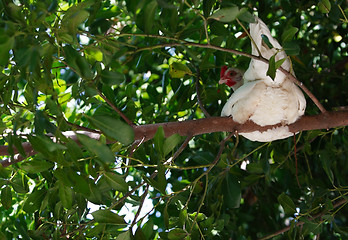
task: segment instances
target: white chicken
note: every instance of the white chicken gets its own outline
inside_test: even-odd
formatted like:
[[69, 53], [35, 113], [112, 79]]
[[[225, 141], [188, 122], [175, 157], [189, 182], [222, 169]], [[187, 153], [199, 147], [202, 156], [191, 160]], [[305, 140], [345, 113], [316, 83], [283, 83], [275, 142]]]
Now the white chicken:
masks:
[[[258, 131], [239, 134], [252, 141], [267, 142], [286, 138], [293, 135], [286, 125], [295, 122], [299, 117], [303, 115], [306, 107], [306, 101], [302, 92], [286, 75], [277, 69], [274, 80], [267, 75], [268, 64], [252, 58], [249, 67], [244, 75], [238, 70], [224, 66], [221, 71], [219, 84], [224, 83], [233, 88], [234, 92], [224, 106], [222, 110], [221, 116], [231, 116], [234, 121], [242, 124], [249, 120], [261, 126], [274, 125], [281, 123], [282, 126], [272, 128], [262, 132]], [[262, 20], [255, 16], [255, 22], [250, 24], [250, 35], [254, 42], [252, 45], [252, 54], [258, 56], [260, 51], [263, 58], [269, 59], [275, 54], [275, 61], [286, 59], [281, 66], [286, 70], [290, 71], [294, 76], [294, 73], [291, 67], [291, 63], [278, 41], [272, 37], [268, 28]], [[271, 50], [263, 40], [266, 36], [273, 47]]]

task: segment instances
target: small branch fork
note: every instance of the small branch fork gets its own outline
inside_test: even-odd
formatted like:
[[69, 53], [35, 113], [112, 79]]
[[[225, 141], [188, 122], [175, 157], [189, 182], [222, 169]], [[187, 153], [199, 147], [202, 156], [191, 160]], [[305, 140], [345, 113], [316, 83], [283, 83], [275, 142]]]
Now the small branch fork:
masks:
[[125, 122], [131, 126], [134, 126], [135, 125], [132, 121], [127, 118], [128, 117], [121, 112], [123, 111], [121, 111], [108, 99], [107, 98], [102, 92], [98, 91], [99, 96], [115, 111], [120, 115]]

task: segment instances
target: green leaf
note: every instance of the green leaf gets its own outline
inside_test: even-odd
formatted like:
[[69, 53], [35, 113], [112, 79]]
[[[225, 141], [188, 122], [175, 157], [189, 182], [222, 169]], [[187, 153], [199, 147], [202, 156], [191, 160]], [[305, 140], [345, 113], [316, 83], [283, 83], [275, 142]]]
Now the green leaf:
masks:
[[275, 59], [275, 55], [273, 55], [269, 60], [269, 64], [267, 72], [267, 76], [271, 77], [274, 80], [276, 74]]
[[102, 193], [100, 190], [101, 189], [97, 187], [96, 184], [90, 182], [90, 186], [89, 184], [91, 194], [88, 196], [87, 197], [88, 201], [89, 201], [95, 204], [105, 204], [104, 201]]
[[165, 229], [169, 230], [167, 229], [169, 229], [169, 223], [170, 223], [169, 219], [168, 206], [170, 201], [167, 201], [167, 202], [164, 209], [163, 214]]
[[131, 234], [130, 230], [127, 231], [120, 234], [116, 237], [116, 240], [131, 240]]
[[[144, 180], [153, 187], [162, 193], [165, 194], [165, 190], [167, 183], [167, 181], [161, 182], [163, 181], [156, 181], [155, 179], [147, 177], [148, 176], [143, 176]], [[160, 176], [162, 175], [163, 177], [163, 172], [157, 174], [157, 179], [158, 177], [160, 178], [164, 178]]]
[[296, 207], [294, 203], [290, 197], [284, 193], [283, 193], [278, 196], [278, 201], [281, 205], [286, 213], [292, 215], [295, 213], [296, 213]]
[[87, 20], [89, 16], [89, 12], [78, 7], [71, 7], [65, 14], [62, 20], [62, 26], [64, 26], [67, 30], [68, 28], [69, 33], [73, 35], [78, 31], [78, 26]]
[[106, 209], [104, 210], [98, 210], [92, 213], [91, 213], [96, 222], [101, 223], [113, 224], [120, 225], [126, 224], [126, 223], [122, 217], [111, 211]]
[[321, 163], [324, 170], [329, 178], [330, 182], [333, 183], [334, 181], [334, 175], [331, 169], [332, 158], [329, 156], [327, 152], [323, 152], [320, 156]]
[[192, 75], [192, 73], [190, 69], [185, 65], [181, 63], [177, 62], [173, 62], [170, 66], [169, 73], [172, 78], [181, 78], [185, 76], [186, 74], [191, 75]]
[[298, 28], [294, 27], [290, 26], [292, 27], [290, 27], [283, 32], [282, 36], [281, 36], [283, 44], [285, 42], [291, 41], [294, 36], [298, 31]]
[[276, 74], [276, 70], [283, 64], [286, 59], [286, 58], [281, 59], [275, 62], [275, 58], [276, 54], [272, 56], [269, 60], [269, 67], [267, 73], [267, 75], [271, 77], [274, 80]]
[[65, 146], [58, 143], [53, 142], [51, 139], [45, 136], [35, 136], [32, 135], [28, 136], [28, 139], [32, 145], [35, 150], [37, 151], [46, 154], [44, 153], [53, 152], [59, 150], [65, 150], [66, 148]]
[[124, 179], [119, 175], [115, 173], [107, 172], [105, 172], [104, 175], [109, 185], [115, 190], [119, 191], [124, 192], [128, 191], [128, 185]]
[[277, 69], [283, 64], [286, 59], [287, 58], [282, 58], [284, 59], [281, 59], [275, 62], [275, 68]]
[[261, 36], [263, 41], [267, 46], [267, 47], [271, 49], [274, 48], [274, 47], [269, 40], [269, 39], [266, 35], [262, 34]]
[[91, 123], [96, 127], [102, 131], [105, 135], [118, 141], [125, 145], [127, 145], [133, 142], [134, 140], [134, 131], [132, 127], [118, 119], [113, 118], [108, 116], [97, 116], [99, 115], [91, 117], [87, 116]]
[[212, 9], [212, 8], [216, 2], [216, 0], [207, 0], [203, 1], [203, 8], [204, 16], [207, 17], [209, 16]]
[[161, 154], [163, 154], [164, 153], [163, 148], [165, 138], [165, 134], [162, 126], [159, 126], [154, 136], [154, 144], [156, 151], [160, 153]]
[[71, 46], [67, 45], [63, 48], [65, 56], [65, 59], [69, 67], [73, 70], [84, 79], [89, 80], [91, 80], [94, 76], [94, 74], [91, 69], [92, 69], [90, 65], [85, 57], [80, 55], [80, 53]]
[[6, 188], [1, 189], [1, 202], [2, 206], [6, 209], [9, 209], [12, 205], [12, 195], [11, 188], [8, 186], [4, 187]]
[[297, 55], [299, 54], [301, 49], [300, 48], [298, 44], [294, 42], [290, 41], [288, 41], [283, 43], [283, 49], [287, 54], [287, 55], [291, 56], [292, 55]]
[[28, 196], [24, 203], [23, 208], [23, 210], [27, 212], [28, 213], [33, 213], [39, 210], [42, 202], [45, 196], [46, 192], [46, 190], [44, 189], [39, 189], [41, 190], [34, 189], [32, 193]]
[[34, 174], [42, 172], [47, 170], [53, 167], [54, 165], [54, 163], [46, 161], [33, 160], [31, 161], [25, 162], [21, 164], [21, 168], [29, 173]]
[[237, 178], [232, 174], [227, 174], [224, 181], [225, 183], [224, 185], [223, 183], [224, 192], [223, 190], [224, 196], [224, 201], [226, 205], [230, 208], [237, 208], [240, 206], [241, 196], [241, 185]]
[[89, 238], [94, 238], [100, 234], [104, 234], [102, 233], [105, 232], [106, 226], [106, 224], [99, 224], [97, 225], [96, 225], [92, 228], [90, 228], [86, 235]]
[[9, 178], [11, 173], [10, 169], [3, 167], [0, 163], [0, 178], [5, 178], [3, 179]]
[[152, 32], [153, 28], [154, 21], [155, 19], [155, 15], [158, 4], [156, 0], [152, 0], [152, 1], [148, 3], [144, 10], [144, 22], [145, 32], [148, 33]]
[[117, 72], [110, 71], [106, 70], [103, 70], [101, 74], [101, 81], [102, 83], [110, 86], [114, 85], [118, 85], [124, 82], [125, 78], [124, 74]]
[[170, 232], [168, 234], [168, 239], [171, 240], [181, 240], [186, 238], [184, 237], [188, 235], [188, 234], [185, 230], [177, 228], [170, 230]]
[[70, 169], [69, 175], [70, 181], [71, 179], [73, 189], [77, 192], [84, 194], [85, 196], [89, 196], [91, 193], [90, 186], [88, 182], [89, 181], [91, 181], [91, 179], [86, 179], [86, 177], [82, 176], [71, 170]]
[[165, 139], [163, 146], [163, 148], [164, 156], [168, 155], [181, 141], [181, 136], [178, 134], [174, 134], [169, 137]]
[[102, 51], [96, 48], [86, 48], [84, 52], [87, 58], [90, 62], [91, 63], [98, 62], [102, 62], [103, 58], [103, 55]]
[[61, 201], [63, 206], [67, 209], [70, 209], [72, 206], [74, 193], [72, 189], [68, 186], [65, 186], [63, 182], [62, 181], [58, 181], [59, 197]]
[[27, 182], [28, 180], [26, 176], [25, 175], [19, 176], [21, 175], [17, 176], [10, 182], [10, 183], [15, 192], [20, 193], [27, 193], [29, 190], [28, 184]]
[[152, 236], [154, 232], [153, 231], [154, 223], [152, 218], [150, 218], [142, 227], [141, 229], [146, 238], [147, 239], [151, 239], [151, 235]]
[[87, 136], [79, 134], [77, 134], [77, 137], [80, 142], [88, 149], [88, 151], [96, 155], [101, 162], [104, 163], [111, 163], [115, 161], [115, 157], [114, 155], [108, 147], [100, 142]]
[[5, 33], [0, 32], [0, 66], [6, 65], [8, 63], [10, 55], [9, 51], [13, 48], [14, 44], [14, 37], [9, 37], [4, 34]]
[[70, 181], [68, 173], [70, 172], [64, 168], [63, 169], [59, 168], [57, 169], [53, 172], [54, 177], [58, 179], [60, 181], [66, 186], [71, 186], [72, 188], [73, 184], [72, 181]]
[[156, 177], [158, 185], [157, 183], [157, 186], [159, 191], [163, 194], [165, 194], [165, 192], [167, 184], [166, 175], [165, 177], [166, 173], [166, 169], [164, 165], [160, 164], [158, 167], [158, 173]]
[[320, 234], [322, 231], [322, 225], [321, 223], [317, 223], [314, 221], [309, 220], [305, 218], [301, 218], [301, 219], [304, 223], [303, 228], [304, 234], [307, 234], [311, 233], [315, 235]]
[[223, 8], [218, 10], [211, 15], [208, 19], [214, 19], [221, 22], [227, 23], [232, 21], [236, 19], [239, 13], [239, 10], [237, 6], [235, 6], [233, 7]]
[[318, 4], [318, 6], [319, 10], [323, 13], [329, 13], [331, 9], [331, 4], [329, 0], [320, 0]]
[[52, 173], [59, 181], [61, 181], [64, 186], [71, 187], [77, 192], [84, 194], [85, 196], [89, 196], [91, 193], [89, 182], [88, 183], [89, 179], [86, 179], [86, 177], [80, 175], [76, 172], [73, 170], [69, 168], [61, 168], [63, 169], [58, 169]]
[[251, 14], [247, 8], [241, 8], [238, 14], [237, 18], [248, 23], [253, 23], [255, 22], [255, 18], [253, 14]]

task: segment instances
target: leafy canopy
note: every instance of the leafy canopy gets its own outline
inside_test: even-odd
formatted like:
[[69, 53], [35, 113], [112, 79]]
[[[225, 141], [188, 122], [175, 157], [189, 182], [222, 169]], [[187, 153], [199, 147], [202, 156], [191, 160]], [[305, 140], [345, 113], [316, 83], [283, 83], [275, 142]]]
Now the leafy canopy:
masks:
[[[285, 234], [289, 239], [313, 239], [318, 233], [324, 239], [346, 239], [348, 235], [347, 220], [348, 166], [346, 157], [348, 152], [348, 131], [344, 128], [303, 132], [294, 138], [262, 144], [251, 142], [242, 138], [226, 138], [227, 133], [211, 133], [192, 138], [176, 134], [166, 137], [163, 128], [158, 129], [153, 139], [136, 139], [133, 123], [139, 125], [204, 118], [199, 100], [211, 116], [218, 116], [230, 93], [226, 87], [218, 84], [220, 67], [226, 64], [246, 70], [250, 58], [218, 50], [214, 46], [250, 53], [250, 40], [244, 33], [256, 8], [259, 17], [265, 21], [291, 58], [296, 75], [328, 108], [347, 105], [347, 1], [318, 1], [244, 1], [190, 0], [178, 1], [156, 0], [97, 1], [53, 0], [1, 0], [0, 5], [0, 63], [1, 143], [7, 150], [2, 155], [3, 163], [16, 157], [24, 160], [7, 167], [0, 166], [0, 239], [159, 239], [256, 239], [272, 234], [277, 239], [284, 237], [276, 231], [290, 227]], [[269, 76], [273, 76], [281, 63], [270, 58]], [[317, 108], [309, 101], [306, 114], [318, 114]], [[68, 131], [81, 131], [74, 137], [67, 137]], [[27, 151], [28, 141], [36, 154]], [[100, 138], [93, 137], [97, 130], [103, 133]]]

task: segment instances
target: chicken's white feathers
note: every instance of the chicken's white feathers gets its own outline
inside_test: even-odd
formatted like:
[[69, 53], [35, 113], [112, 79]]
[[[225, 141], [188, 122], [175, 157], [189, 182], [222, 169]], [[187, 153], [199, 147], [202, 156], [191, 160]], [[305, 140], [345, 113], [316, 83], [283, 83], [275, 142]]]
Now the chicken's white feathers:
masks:
[[[304, 114], [306, 103], [304, 96], [300, 89], [283, 73], [278, 70], [276, 72], [276, 76], [274, 80], [267, 76], [268, 64], [252, 58], [249, 67], [243, 76], [244, 84], [235, 91], [223, 108], [221, 116], [232, 116], [234, 121], [242, 124], [250, 120], [261, 126], [274, 125], [280, 123], [284, 125], [293, 123]], [[277, 40], [273, 38], [268, 28], [262, 20], [255, 16], [255, 23], [250, 23], [250, 35], [254, 42], [252, 45], [252, 54], [258, 56], [260, 51], [262, 57], [269, 60], [276, 53], [275, 61], [286, 58], [282, 65], [284, 69], [289, 71], [294, 75], [291, 66], [291, 62]], [[257, 131], [249, 133], [239, 133], [252, 141], [257, 141], [266, 142], [289, 137], [293, 134], [288, 131], [288, 127], [283, 127], [274, 128], [264, 132]], [[270, 49], [264, 41], [262, 36], [266, 36], [273, 47]]]

